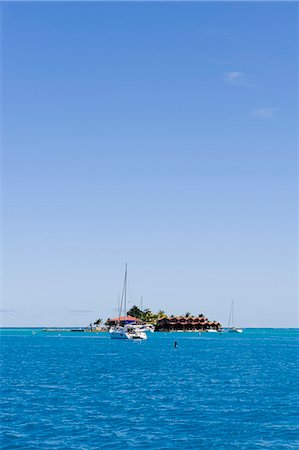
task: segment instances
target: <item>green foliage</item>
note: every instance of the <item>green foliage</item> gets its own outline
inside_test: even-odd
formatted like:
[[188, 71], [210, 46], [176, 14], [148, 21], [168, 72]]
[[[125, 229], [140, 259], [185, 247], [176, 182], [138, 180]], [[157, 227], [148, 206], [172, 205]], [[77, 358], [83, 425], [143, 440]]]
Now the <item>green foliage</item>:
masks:
[[100, 318], [98, 319], [94, 322], [94, 325], [99, 325], [104, 321]]
[[162, 310], [159, 310], [156, 314], [152, 312], [149, 308], [142, 310], [135, 305], [126, 313], [129, 315], [137, 318], [143, 321], [144, 322], [153, 324], [156, 323], [157, 319], [165, 317], [167, 317], [166, 313]]
[[140, 310], [135, 304], [128, 312], [127, 310], [127, 315], [138, 318], [139, 319], [143, 320], [143, 314], [142, 310]]
[[168, 317], [166, 313], [164, 312], [166, 311], [160, 310], [159, 310], [157, 314], [158, 317], [156, 318], [164, 318]]

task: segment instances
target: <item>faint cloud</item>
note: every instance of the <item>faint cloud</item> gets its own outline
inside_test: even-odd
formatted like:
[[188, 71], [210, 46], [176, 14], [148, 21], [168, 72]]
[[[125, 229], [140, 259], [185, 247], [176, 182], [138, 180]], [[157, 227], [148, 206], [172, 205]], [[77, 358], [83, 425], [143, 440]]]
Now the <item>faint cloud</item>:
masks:
[[239, 78], [240, 78], [241, 74], [241, 72], [227, 72], [225, 75], [226, 82], [227, 81], [233, 81]]
[[265, 107], [261, 108], [251, 111], [251, 115], [254, 117], [256, 117], [266, 119], [272, 118], [276, 115], [277, 111], [277, 108], [269, 107]]
[[231, 72], [226, 72], [224, 75], [224, 80], [228, 83], [235, 86], [246, 87], [250, 87], [254, 85], [252, 81], [248, 75], [243, 73], [239, 71], [229, 71]]

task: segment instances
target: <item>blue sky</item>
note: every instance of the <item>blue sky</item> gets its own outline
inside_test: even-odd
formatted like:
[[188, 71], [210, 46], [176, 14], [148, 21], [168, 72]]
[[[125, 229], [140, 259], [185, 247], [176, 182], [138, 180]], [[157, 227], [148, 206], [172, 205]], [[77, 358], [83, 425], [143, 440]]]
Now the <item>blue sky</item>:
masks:
[[115, 315], [125, 262], [129, 264], [130, 304], [138, 303], [143, 295], [145, 306], [175, 314], [188, 311], [227, 323], [231, 299], [235, 299], [237, 323], [244, 326], [297, 326], [297, 123], [298, 119], [297, 4], [286, 3], [73, 3], [34, 3], [2, 5], [3, 167], [4, 288], [2, 321], [4, 326], [51, 326], [84, 325], [97, 318]]

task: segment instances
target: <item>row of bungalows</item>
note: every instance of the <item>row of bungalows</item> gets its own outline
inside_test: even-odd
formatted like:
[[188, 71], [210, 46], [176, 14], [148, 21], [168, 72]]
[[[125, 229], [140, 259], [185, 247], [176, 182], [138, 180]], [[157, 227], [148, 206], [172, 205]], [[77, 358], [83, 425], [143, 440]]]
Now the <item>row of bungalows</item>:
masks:
[[221, 324], [216, 321], [210, 321], [202, 315], [196, 317], [194, 316], [177, 316], [165, 317], [157, 320], [155, 331], [201, 331], [213, 330], [217, 331], [221, 328]]

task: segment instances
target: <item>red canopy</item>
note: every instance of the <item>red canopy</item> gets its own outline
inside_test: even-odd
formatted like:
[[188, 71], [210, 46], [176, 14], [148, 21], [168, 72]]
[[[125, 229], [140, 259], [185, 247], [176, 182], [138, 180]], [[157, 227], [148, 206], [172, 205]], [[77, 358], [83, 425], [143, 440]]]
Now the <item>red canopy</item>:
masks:
[[138, 322], [142, 321], [140, 319], [130, 316], [120, 316], [122, 317], [111, 318], [107, 321], [110, 322], [117, 322], [119, 321], [124, 322], [126, 321], [131, 322], [135, 321]]

